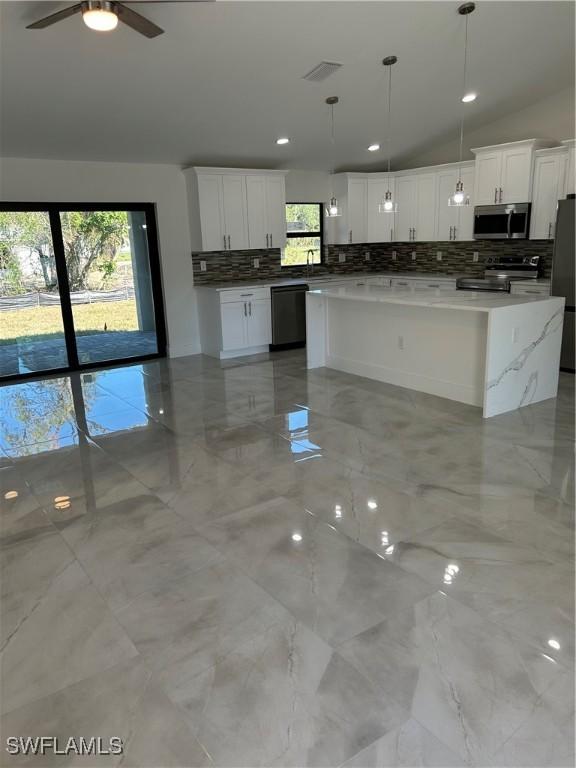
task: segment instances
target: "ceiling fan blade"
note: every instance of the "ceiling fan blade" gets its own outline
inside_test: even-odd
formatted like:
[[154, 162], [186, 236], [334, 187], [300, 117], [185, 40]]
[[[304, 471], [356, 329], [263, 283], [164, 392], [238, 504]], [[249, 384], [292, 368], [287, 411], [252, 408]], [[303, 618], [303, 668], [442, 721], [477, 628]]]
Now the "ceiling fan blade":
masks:
[[26, 29], [42, 29], [58, 22], [68, 17], [77, 13], [81, 10], [82, 4], [78, 3], [48, 16], [27, 26]]
[[121, 21], [136, 31], [149, 38], [153, 38], [164, 33], [164, 30], [143, 16], [129, 8], [121, 3], [115, 3], [115, 8]]

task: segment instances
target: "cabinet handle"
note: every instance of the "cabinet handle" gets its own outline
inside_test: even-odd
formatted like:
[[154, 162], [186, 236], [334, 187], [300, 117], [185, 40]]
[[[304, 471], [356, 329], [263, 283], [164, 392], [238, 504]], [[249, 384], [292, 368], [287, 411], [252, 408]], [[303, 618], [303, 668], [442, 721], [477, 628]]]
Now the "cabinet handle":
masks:
[[440, 288], [440, 285], [438, 284], [428, 284], [427, 288], [428, 287], [433, 288]]
[[229, 234], [228, 236], [228, 250], [232, 249], [231, 248], [231, 238]]
[[271, 232], [270, 237], [270, 247], [273, 247], [273, 236]]
[[449, 240], [452, 240], [452, 232], [453, 228], [451, 225], [450, 229]]
[[551, 239], [552, 223], [551, 221], [549, 224], [548, 235], [548, 239]]
[[394, 239], [394, 234], [393, 236], [394, 231], [392, 227], [390, 230], [390, 238], [392, 242]]
[[228, 249], [227, 248], [226, 239], [226, 235], [223, 236], [224, 246], [224, 250]]
[[502, 203], [502, 196], [503, 192], [502, 188], [500, 188], [499, 195], [499, 203]]
[[247, 317], [247, 305], [245, 301], [244, 304], [244, 317]]
[[242, 299], [243, 298], [245, 297], [249, 297], [253, 296], [253, 293], [250, 293], [246, 294], [241, 294]]
[[252, 301], [248, 302], [249, 311], [249, 315], [251, 318], [252, 314], [251, 307], [251, 302]]
[[349, 243], [352, 243], [352, 230], [349, 230]]
[[416, 238], [416, 230], [414, 227], [413, 232], [413, 240], [417, 239]]
[[266, 234], [266, 246], [268, 249], [269, 245], [269, 236], [270, 235]]
[[494, 203], [496, 204], [498, 201], [498, 188], [495, 188]]
[[453, 240], [456, 240], [457, 238], [457, 228], [455, 225], [454, 228]]

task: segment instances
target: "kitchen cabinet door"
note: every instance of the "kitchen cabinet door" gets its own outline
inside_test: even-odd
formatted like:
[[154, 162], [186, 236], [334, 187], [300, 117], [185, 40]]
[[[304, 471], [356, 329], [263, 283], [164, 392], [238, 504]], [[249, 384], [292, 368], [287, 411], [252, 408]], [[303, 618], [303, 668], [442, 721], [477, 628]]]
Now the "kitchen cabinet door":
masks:
[[364, 179], [350, 179], [348, 182], [348, 238], [348, 243], [363, 243], [367, 241], [366, 222], [367, 194], [367, 181]]
[[248, 233], [246, 209], [245, 176], [225, 173], [222, 177], [222, 190], [225, 233], [227, 241], [228, 248], [234, 250], [248, 249]]
[[502, 190], [502, 194], [498, 201], [502, 203], [515, 203], [526, 202], [531, 199], [530, 190], [532, 152], [529, 147], [519, 147], [502, 151], [501, 178], [500, 186]]
[[469, 196], [469, 204], [455, 209], [457, 212], [457, 219], [454, 239], [461, 241], [469, 241], [473, 240], [474, 215], [474, 208], [475, 204], [474, 195], [474, 182], [475, 172], [473, 166], [462, 170], [461, 177], [463, 184], [465, 194]]
[[246, 178], [246, 190], [247, 216], [249, 247], [257, 249], [263, 249], [269, 246], [269, 236], [266, 191], [266, 176], [247, 175]]
[[284, 176], [268, 176], [266, 179], [266, 206], [267, 230], [270, 238], [269, 247], [282, 248], [286, 245], [286, 209], [285, 180]]
[[231, 302], [221, 304], [220, 308], [222, 329], [222, 350], [226, 352], [244, 348], [248, 346], [247, 339], [247, 323], [248, 311], [246, 302]]
[[247, 328], [247, 342], [246, 346], [251, 347], [262, 346], [270, 344], [272, 340], [271, 335], [271, 302], [269, 298], [266, 300], [250, 300], [247, 304], [248, 317], [246, 326]]
[[431, 241], [436, 239], [436, 219], [437, 207], [436, 174], [427, 174], [417, 177], [416, 188], [416, 214], [413, 238], [418, 241]]
[[396, 193], [398, 205], [398, 209], [395, 215], [395, 241], [410, 241], [412, 238], [412, 228], [414, 227], [416, 198], [416, 182], [414, 177], [401, 177], [396, 179]]
[[389, 189], [394, 199], [394, 179], [392, 178], [388, 181], [387, 179], [367, 180], [367, 242], [389, 242], [394, 240], [394, 213], [383, 213], [379, 211], [380, 204]]
[[459, 208], [448, 205], [449, 199], [454, 193], [458, 177], [457, 169], [438, 173], [437, 227], [437, 240], [444, 241], [455, 239], [455, 229], [458, 223], [458, 214]]
[[554, 235], [558, 200], [561, 195], [561, 174], [563, 157], [556, 155], [543, 156], [536, 157], [534, 169], [530, 233], [530, 239], [552, 239]]
[[227, 248], [227, 241], [225, 240], [222, 191], [222, 176], [209, 174], [204, 175], [198, 174], [198, 189], [200, 216], [200, 224], [202, 236], [202, 251], [219, 251]]
[[480, 153], [476, 156], [475, 191], [475, 205], [488, 205], [498, 203], [499, 193], [501, 183], [502, 151], [494, 151], [492, 152]]

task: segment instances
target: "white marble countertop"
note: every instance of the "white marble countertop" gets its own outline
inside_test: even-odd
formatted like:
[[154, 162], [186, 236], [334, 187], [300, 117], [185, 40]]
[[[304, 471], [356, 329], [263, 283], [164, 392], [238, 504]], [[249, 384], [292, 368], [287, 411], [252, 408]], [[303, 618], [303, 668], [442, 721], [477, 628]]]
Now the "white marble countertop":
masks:
[[289, 278], [282, 278], [266, 280], [242, 281], [226, 281], [194, 286], [196, 288], [208, 289], [218, 291], [242, 288], [257, 288], [288, 285], [311, 284], [323, 282], [356, 280], [382, 277], [420, 280], [445, 279], [455, 280], [464, 275], [451, 275], [443, 273], [403, 272], [382, 272], [370, 273], [363, 272], [359, 273], [332, 274], [322, 275], [317, 274], [309, 277]]
[[312, 289], [309, 293], [310, 297], [321, 295], [330, 298], [368, 302], [375, 302], [413, 306], [435, 307], [443, 309], [454, 309], [481, 312], [487, 312], [500, 308], [544, 301], [559, 300], [558, 298], [521, 295], [511, 295], [507, 293], [481, 291], [481, 292], [441, 289], [416, 291], [370, 285], [364, 286], [337, 286], [319, 289]]

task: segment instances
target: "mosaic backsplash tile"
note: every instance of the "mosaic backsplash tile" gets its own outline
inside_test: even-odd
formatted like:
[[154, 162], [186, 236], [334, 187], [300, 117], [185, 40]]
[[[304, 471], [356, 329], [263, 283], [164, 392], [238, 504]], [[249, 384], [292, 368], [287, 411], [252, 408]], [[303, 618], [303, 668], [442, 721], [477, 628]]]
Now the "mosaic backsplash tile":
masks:
[[[522, 241], [485, 241], [398, 243], [339, 245], [324, 245], [324, 262], [307, 272], [306, 267], [280, 267], [280, 249], [193, 253], [192, 258], [195, 285], [204, 285], [225, 281], [246, 281], [265, 280], [284, 277], [304, 277], [308, 275], [385, 272], [424, 272], [474, 276], [481, 276], [489, 256], [526, 255], [540, 254], [541, 277], [550, 278], [553, 249], [553, 240], [526, 240]], [[205, 261], [207, 268], [203, 273], [200, 268], [200, 261]], [[252, 267], [254, 258], [259, 259], [259, 268]], [[474, 251], [479, 253], [478, 263], [473, 261]], [[346, 262], [340, 262], [340, 254], [345, 254]], [[437, 252], [442, 252], [442, 261], [437, 260]], [[411, 259], [414, 251], [416, 259]], [[365, 259], [368, 252], [370, 259]]]

